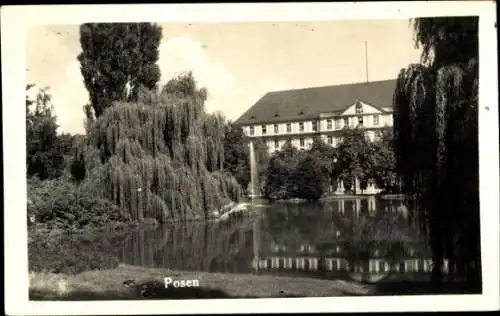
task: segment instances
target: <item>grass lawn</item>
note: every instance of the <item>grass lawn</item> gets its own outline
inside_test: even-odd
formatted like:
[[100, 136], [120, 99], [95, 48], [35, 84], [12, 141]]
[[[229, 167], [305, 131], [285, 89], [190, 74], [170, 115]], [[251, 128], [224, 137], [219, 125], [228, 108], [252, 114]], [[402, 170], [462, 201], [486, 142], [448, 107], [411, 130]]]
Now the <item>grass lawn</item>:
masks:
[[[30, 300], [108, 300], [125, 299], [129, 300], [140, 299], [181, 299], [204, 298], [244, 298], [337, 296], [370, 295], [372, 287], [354, 282], [338, 280], [322, 280], [318, 279], [282, 277], [264, 275], [232, 274], [197, 272], [175, 271], [167, 269], [157, 269], [132, 266], [121, 264], [117, 269], [88, 271], [75, 275], [70, 275], [46, 273], [30, 273]], [[199, 280], [199, 287], [171, 288], [165, 289], [164, 282], [164, 277], [170, 277], [174, 280]], [[123, 283], [128, 280], [134, 280], [134, 285], [128, 286]]]

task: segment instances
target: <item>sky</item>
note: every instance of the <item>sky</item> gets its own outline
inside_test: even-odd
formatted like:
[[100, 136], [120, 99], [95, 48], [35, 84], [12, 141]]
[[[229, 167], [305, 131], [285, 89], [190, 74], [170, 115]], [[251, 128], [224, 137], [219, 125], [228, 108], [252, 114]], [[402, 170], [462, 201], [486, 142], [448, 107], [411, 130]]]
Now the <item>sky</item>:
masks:
[[[175, 75], [191, 70], [199, 85], [207, 88], [209, 93], [206, 108], [208, 112], [220, 111], [233, 122], [267, 92], [273, 91], [349, 83], [390, 79], [396, 78], [400, 69], [420, 60], [420, 50], [415, 47], [412, 28], [409, 20], [372, 20], [272, 22], [238, 23], [162, 23], [162, 39], [159, 51], [159, 66], [162, 74], [161, 83], [165, 83]], [[59, 132], [84, 133], [84, 114], [82, 108], [88, 101], [88, 94], [83, 83], [77, 58], [80, 50], [79, 25], [45, 25], [28, 28], [26, 41], [27, 81], [41, 87], [49, 86], [59, 126]]]

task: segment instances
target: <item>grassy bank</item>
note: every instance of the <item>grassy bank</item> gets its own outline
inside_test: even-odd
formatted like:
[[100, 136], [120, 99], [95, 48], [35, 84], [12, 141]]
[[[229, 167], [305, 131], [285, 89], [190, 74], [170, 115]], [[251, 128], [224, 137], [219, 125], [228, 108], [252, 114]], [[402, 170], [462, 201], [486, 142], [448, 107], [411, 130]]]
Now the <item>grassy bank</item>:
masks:
[[[74, 275], [56, 274], [39, 272], [30, 274], [30, 300], [103, 300], [124, 299], [128, 300], [143, 299], [181, 299], [204, 298], [243, 298], [288, 297], [333, 296], [360, 295], [369, 295], [370, 287], [353, 282], [304, 278], [279, 277], [263, 275], [233, 274], [177, 271], [166, 269], [157, 269], [138, 267], [121, 264], [116, 269], [88, 271]], [[163, 278], [172, 276], [172, 279], [199, 280], [199, 287], [170, 289], [165, 289]], [[134, 285], [128, 286], [123, 283], [128, 280], [135, 280]]]

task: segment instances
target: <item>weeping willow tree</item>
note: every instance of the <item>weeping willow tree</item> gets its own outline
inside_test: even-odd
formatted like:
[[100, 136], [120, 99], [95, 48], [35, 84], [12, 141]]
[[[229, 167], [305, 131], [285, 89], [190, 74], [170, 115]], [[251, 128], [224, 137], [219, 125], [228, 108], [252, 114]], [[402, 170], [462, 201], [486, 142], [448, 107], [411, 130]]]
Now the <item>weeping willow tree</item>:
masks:
[[453, 18], [421, 18], [413, 21], [417, 46], [421, 45], [423, 49], [422, 64], [413, 64], [400, 71], [394, 96], [394, 125], [395, 147], [398, 171], [402, 176], [408, 201], [413, 204], [414, 214], [413, 218], [419, 223], [432, 249], [433, 263], [433, 279], [438, 286], [442, 278], [442, 264], [444, 259], [448, 259], [450, 272], [455, 275], [465, 276], [469, 280], [480, 284], [481, 277], [479, 207], [478, 150], [478, 17], [455, 17]]
[[[188, 74], [172, 80], [160, 94], [143, 92], [138, 102], [130, 103], [118, 102], [105, 110], [103, 114], [90, 123], [86, 139], [75, 153], [75, 160], [83, 166], [79, 172], [85, 174], [80, 178], [82, 188], [100, 197], [114, 201], [124, 211], [130, 214], [133, 220], [140, 221], [146, 217], [156, 218], [160, 221], [206, 218], [211, 211], [230, 201], [237, 201], [240, 196], [240, 187], [236, 180], [222, 171], [224, 155], [223, 148], [224, 127], [225, 121], [221, 114], [205, 114], [204, 107], [206, 92], [202, 89], [197, 89], [194, 79]], [[173, 87], [181, 81], [182, 86], [191, 85], [191, 89], [184, 89], [182, 94]]]

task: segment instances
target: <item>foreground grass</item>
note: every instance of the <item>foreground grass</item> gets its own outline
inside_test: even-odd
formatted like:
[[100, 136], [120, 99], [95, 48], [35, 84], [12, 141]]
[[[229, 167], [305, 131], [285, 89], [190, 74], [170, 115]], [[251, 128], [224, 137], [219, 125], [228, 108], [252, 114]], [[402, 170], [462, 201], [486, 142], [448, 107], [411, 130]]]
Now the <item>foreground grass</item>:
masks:
[[[89, 271], [74, 275], [70, 275], [46, 273], [30, 273], [30, 300], [74, 300], [161, 299], [223, 298], [307, 297], [324, 296], [369, 295], [371, 291], [369, 286], [363, 285], [358, 283], [339, 280], [324, 280], [305, 278], [280, 277], [264, 275], [232, 274], [197, 272], [175, 271], [167, 269], [157, 269], [138, 267], [121, 264], [117, 269]], [[199, 287], [185, 288], [173, 288], [165, 289], [163, 279], [170, 276], [172, 279], [199, 280]], [[123, 283], [128, 280], [134, 280], [134, 285], [128, 286]]]

